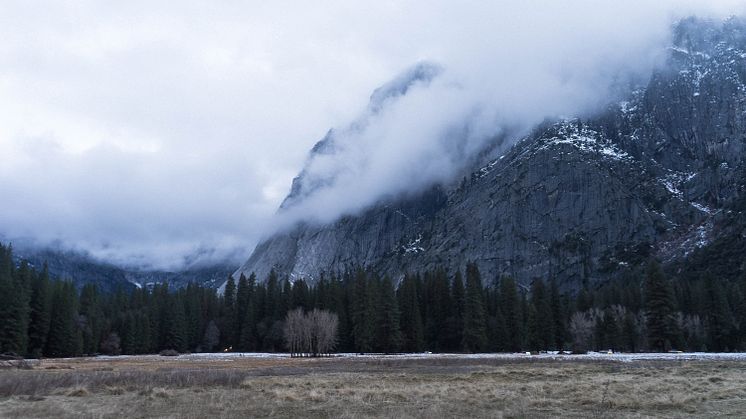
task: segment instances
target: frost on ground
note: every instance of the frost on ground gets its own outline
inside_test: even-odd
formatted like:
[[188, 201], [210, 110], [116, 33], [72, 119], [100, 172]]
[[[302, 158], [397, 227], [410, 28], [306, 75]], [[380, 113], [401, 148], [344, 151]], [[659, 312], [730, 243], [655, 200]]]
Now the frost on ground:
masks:
[[[346, 353], [334, 354], [333, 357], [340, 358], [395, 359], [407, 360], [412, 359], [485, 359], [508, 360], [529, 360], [588, 361], [598, 360], [622, 362], [645, 361], [688, 361], [692, 360], [705, 361], [746, 361], [746, 353], [707, 353], [703, 352], [681, 353], [618, 353], [590, 352], [586, 354], [563, 354], [551, 352], [537, 354], [517, 353], [484, 353], [476, 354], [420, 353], [398, 354], [368, 354]], [[178, 356], [173, 360], [182, 361], [215, 360], [230, 360], [247, 358], [268, 359], [280, 359], [291, 358], [289, 353], [246, 353], [224, 352], [222, 353], [210, 353], [188, 354]], [[155, 354], [151, 356], [141, 356], [97, 357], [97, 359], [115, 358], [119, 359], [134, 358], [161, 358]]]

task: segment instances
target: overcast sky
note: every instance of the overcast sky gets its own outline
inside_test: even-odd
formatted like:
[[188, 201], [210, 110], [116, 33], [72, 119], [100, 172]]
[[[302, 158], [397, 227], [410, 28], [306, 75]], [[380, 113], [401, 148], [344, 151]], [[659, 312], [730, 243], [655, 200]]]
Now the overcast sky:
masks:
[[505, 121], [531, 122], [551, 116], [581, 112], [601, 100], [619, 68], [644, 74], [659, 58], [673, 20], [692, 13], [717, 17], [746, 12], [744, 1], [473, 1], [406, 0], [289, 2], [131, 0], [126, 2], [5, 0], [0, 5], [0, 234], [8, 238], [31, 238], [42, 243], [57, 242], [120, 263], [175, 268], [196, 252], [245, 259], [259, 238], [276, 226], [275, 210], [288, 191], [293, 177], [303, 166], [309, 148], [332, 127], [344, 127], [362, 114], [372, 90], [419, 61], [438, 62], [445, 74], [381, 116], [365, 134], [347, 140], [360, 145], [342, 156], [356, 165], [340, 188], [307, 210], [327, 220], [367, 205], [383, 194], [405, 190], [412, 175], [436, 180], [449, 171], [411, 165], [424, 159], [454, 163], [447, 132], [466, 118], [479, 137], [498, 132]]

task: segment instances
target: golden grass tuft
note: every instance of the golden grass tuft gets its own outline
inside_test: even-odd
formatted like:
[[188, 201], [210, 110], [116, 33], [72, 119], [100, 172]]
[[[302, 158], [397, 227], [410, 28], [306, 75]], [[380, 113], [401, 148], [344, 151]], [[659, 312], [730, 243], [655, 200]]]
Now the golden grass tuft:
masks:
[[74, 387], [66, 392], [65, 395], [69, 397], [83, 397], [91, 395], [87, 388], [83, 387]]

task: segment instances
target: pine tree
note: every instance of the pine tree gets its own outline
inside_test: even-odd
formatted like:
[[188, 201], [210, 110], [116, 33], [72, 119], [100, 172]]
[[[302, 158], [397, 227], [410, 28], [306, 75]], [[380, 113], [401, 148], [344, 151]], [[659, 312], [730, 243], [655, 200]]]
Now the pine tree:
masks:
[[168, 295], [167, 285], [156, 285], [151, 292], [151, 296], [147, 307], [150, 330], [150, 344], [149, 352], [155, 353], [164, 348], [166, 343], [165, 331], [166, 327], [165, 323], [166, 313], [168, 303], [167, 299]]
[[[201, 292], [200, 287], [193, 283], [189, 283], [184, 290], [178, 292], [183, 295], [186, 327], [187, 347], [195, 350], [201, 347], [202, 339], [204, 336], [204, 330], [206, 326], [205, 321], [202, 304]], [[237, 307], [238, 310], [238, 302]]]
[[148, 353], [149, 349], [151, 346], [151, 340], [148, 314], [145, 312], [138, 312], [135, 317], [136, 340], [136, 344], [134, 349], [136, 354], [143, 354]]
[[743, 350], [746, 346], [746, 272], [744, 272], [741, 277], [740, 283], [740, 287], [739, 301], [736, 305], [736, 312], [734, 314], [738, 320], [739, 328], [740, 349]]
[[508, 335], [507, 326], [501, 310], [497, 308], [494, 315], [490, 317], [488, 321], [489, 341], [489, 347], [491, 351], [503, 352], [508, 351], [507, 341], [509, 340]]
[[26, 353], [27, 342], [28, 304], [26, 286], [30, 281], [30, 270], [25, 261], [17, 272], [14, 267], [11, 247], [0, 246], [0, 351], [22, 355]]
[[52, 357], [71, 357], [79, 354], [82, 346], [82, 338], [77, 322], [77, 294], [72, 283], [68, 282], [56, 282], [53, 291], [50, 327], [46, 344], [45, 355]]
[[[28, 287], [30, 282], [31, 272], [27, 264], [23, 262], [18, 270], [11, 269], [11, 276], [4, 280], [0, 280], [0, 350], [21, 355], [25, 355], [28, 341], [27, 332], [29, 315], [28, 304]], [[12, 261], [11, 249], [7, 250], [7, 258]]]
[[137, 328], [135, 316], [131, 310], [122, 315], [119, 328], [119, 334], [121, 337], [121, 348], [123, 354], [135, 354], [137, 347]]
[[[251, 296], [251, 292], [249, 281], [242, 272], [239, 279], [236, 293], [235, 316], [233, 320], [233, 334], [239, 342], [236, 346], [236, 348], [241, 347], [240, 342], [243, 328], [245, 327], [246, 313], [248, 306], [249, 300]], [[254, 287], [252, 282], [251, 287]]]
[[707, 348], [710, 351], [723, 351], [731, 348], [729, 344], [729, 340], [733, 327], [733, 321], [730, 309], [722, 285], [711, 276], [708, 276], [705, 280], [705, 316], [708, 333]]
[[463, 346], [464, 311], [465, 305], [465, 290], [461, 272], [457, 271], [454, 276], [450, 289], [451, 308], [449, 316], [446, 320], [445, 331], [447, 338], [445, 349], [451, 351], [461, 351]]
[[543, 280], [537, 280], [533, 282], [531, 289], [529, 325], [529, 346], [534, 350], [546, 350], [553, 346], [555, 339], [554, 326], [552, 309]]
[[80, 316], [82, 323], [82, 351], [86, 354], [96, 354], [99, 350], [99, 344], [102, 339], [102, 327], [101, 320], [103, 316], [100, 307], [98, 290], [94, 284], [87, 284], [82, 288], [80, 296]]
[[615, 351], [619, 350], [622, 340], [620, 326], [617, 321], [616, 317], [612, 313], [611, 309], [606, 309], [604, 312], [601, 323], [603, 328], [602, 335], [603, 335], [602, 348], [606, 349], [607, 348]]
[[338, 348], [343, 351], [353, 351], [354, 349], [352, 310], [351, 306], [352, 302], [352, 284], [351, 275], [346, 274], [340, 275], [333, 274], [330, 279], [329, 286], [329, 308], [338, 314], [339, 320], [339, 333]]
[[239, 337], [239, 343], [238, 348], [242, 351], [254, 351], [257, 347], [255, 332], [255, 317], [256, 311], [254, 307], [254, 298], [249, 298], [246, 309], [244, 312], [243, 326], [241, 329], [241, 334]]
[[47, 336], [49, 332], [51, 313], [51, 301], [49, 277], [47, 265], [45, 263], [40, 274], [35, 276], [32, 282], [30, 304], [28, 335], [28, 355], [34, 358], [38, 358], [42, 356], [46, 344]]
[[528, 325], [530, 312], [528, 299], [526, 293], [521, 293], [519, 298], [520, 300], [520, 309], [519, 316], [520, 320], [519, 325], [519, 338], [520, 346], [523, 348], [528, 345]]
[[172, 295], [170, 299], [170, 303], [166, 311], [165, 322], [166, 328], [164, 349], [173, 349], [179, 352], [185, 352], [188, 346], [187, 335], [187, 327], [184, 306], [182, 299], [177, 295]]
[[450, 329], [449, 323], [449, 319], [452, 318], [456, 308], [451, 297], [451, 285], [448, 275], [444, 270], [439, 268], [430, 274], [426, 274], [425, 286], [426, 292], [426, 300], [424, 306], [420, 308], [426, 314], [424, 319], [426, 342], [427, 348], [431, 348], [437, 351], [448, 351], [451, 340], [451, 335], [456, 333]]
[[464, 306], [464, 324], [462, 342], [463, 350], [467, 352], [480, 352], [486, 349], [487, 344], [486, 321], [483, 300], [483, 290], [481, 278], [477, 265], [473, 263], [468, 263], [466, 269], [466, 284]]
[[639, 342], [640, 336], [639, 329], [634, 314], [628, 310], [625, 314], [624, 321], [622, 328], [623, 342], [623, 346], [626, 351], [635, 353], [639, 348]]
[[[291, 291], [289, 309], [301, 308], [307, 311], [311, 308], [310, 299], [311, 301], [309, 289], [304, 279], [299, 279], [292, 284], [292, 289]], [[322, 285], [322, 289], [324, 285], [322, 281]]]
[[415, 278], [406, 274], [399, 287], [397, 295], [401, 314], [401, 327], [403, 339], [403, 350], [407, 352], [422, 352], [424, 344], [423, 328], [418, 296], [418, 288]]
[[353, 324], [352, 329], [355, 349], [360, 352], [370, 352], [373, 348], [375, 316], [374, 303], [375, 295], [373, 287], [369, 283], [366, 272], [362, 269], [358, 269], [354, 281], [354, 292], [352, 310], [352, 320]]
[[378, 313], [377, 317], [378, 321], [376, 325], [377, 333], [377, 343], [383, 353], [395, 353], [399, 351], [401, 346], [402, 340], [400, 325], [400, 314], [393, 285], [391, 279], [386, 275], [382, 280], [378, 281]]
[[266, 302], [265, 309], [266, 311], [263, 317], [269, 320], [269, 321], [278, 320], [285, 316], [285, 312], [282, 312], [280, 307], [281, 303], [281, 290], [277, 274], [273, 268], [268, 277], [266, 284]]
[[223, 295], [223, 306], [220, 326], [222, 342], [223, 347], [227, 348], [235, 346], [235, 329], [236, 307], [236, 288], [235, 281], [231, 275], [226, 284]]
[[282, 281], [282, 289], [276, 312], [277, 313], [281, 314], [281, 319], [275, 318], [275, 321], [281, 320], [284, 321], [286, 315], [290, 308], [292, 297], [292, 284], [287, 277]]
[[674, 302], [672, 292], [668, 283], [660, 267], [657, 262], [652, 261], [648, 263], [646, 279], [644, 285], [644, 294], [646, 310], [646, 316], [648, 339], [651, 349], [658, 351], [663, 351], [671, 348], [671, 341], [675, 338], [674, 307]]
[[507, 328], [507, 339], [506, 349], [511, 352], [516, 352], [521, 350], [521, 338], [522, 332], [520, 306], [520, 302], [515, 282], [511, 277], [504, 277], [500, 282], [500, 304], [499, 306]]
[[564, 345], [567, 340], [567, 330], [565, 318], [565, 311], [561, 295], [558, 287], [556, 281], [552, 280], [550, 282], [550, 294], [549, 298], [550, 302], [551, 315], [554, 327], [554, 342], [552, 342], [554, 346], [557, 350], [564, 350]]

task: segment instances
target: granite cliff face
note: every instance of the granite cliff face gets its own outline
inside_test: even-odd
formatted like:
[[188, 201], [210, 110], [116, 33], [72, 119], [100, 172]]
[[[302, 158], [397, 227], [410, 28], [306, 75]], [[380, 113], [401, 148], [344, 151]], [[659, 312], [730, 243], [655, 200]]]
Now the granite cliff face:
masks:
[[[450, 184], [436, 185], [416, 196], [386, 199], [356, 215], [325, 225], [298, 224], [293, 230], [276, 234], [259, 244], [237, 274], [254, 272], [263, 279], [272, 268], [289, 277], [315, 279], [321, 271], [363, 265], [397, 277], [405, 272], [442, 266], [452, 270], [463, 268], [467, 261], [476, 261], [487, 280], [507, 274], [526, 284], [537, 278], [555, 278], [568, 289], [614, 277], [654, 255], [685, 271], [690, 260], [701, 259], [711, 246], [743, 242], [745, 224], [740, 221], [745, 181], [744, 162], [746, 139], [746, 22], [734, 18], [718, 23], [689, 19], [678, 23], [666, 63], [624, 101], [612, 105], [588, 119], [568, 119], [540, 125], [497, 159], [483, 158]], [[325, 179], [308, 179], [301, 172], [282, 207], [292, 205]], [[333, 130], [313, 149], [312, 153], [333, 153]], [[438, 73], [430, 69], [410, 78], [411, 83], [424, 82]], [[733, 270], [742, 270], [740, 263], [733, 262]], [[406, 95], [406, 88], [391, 91]]]

